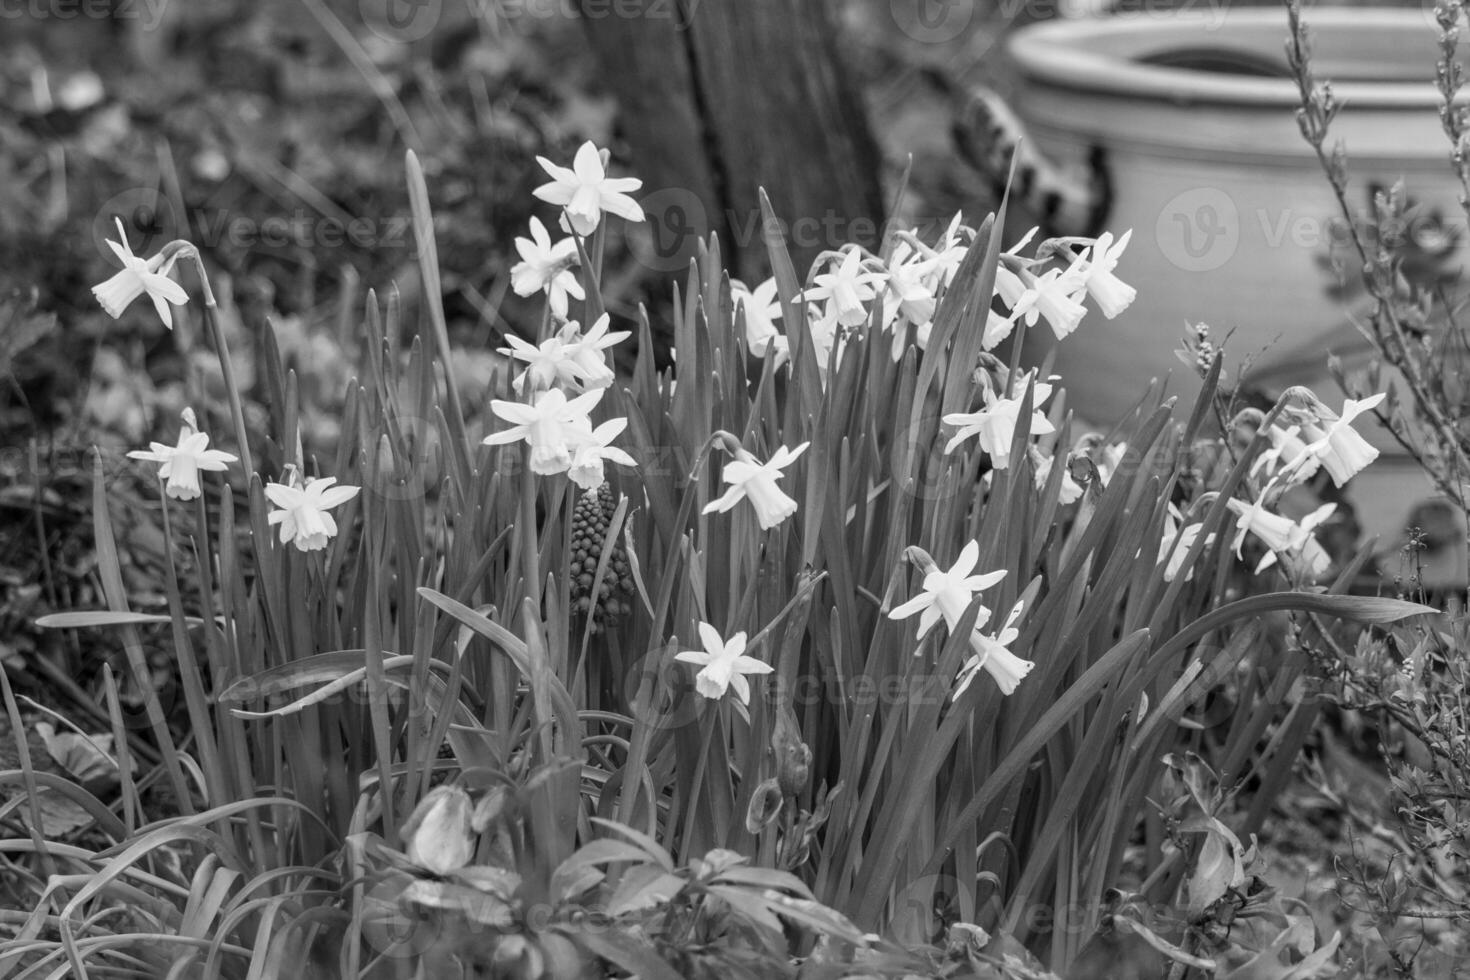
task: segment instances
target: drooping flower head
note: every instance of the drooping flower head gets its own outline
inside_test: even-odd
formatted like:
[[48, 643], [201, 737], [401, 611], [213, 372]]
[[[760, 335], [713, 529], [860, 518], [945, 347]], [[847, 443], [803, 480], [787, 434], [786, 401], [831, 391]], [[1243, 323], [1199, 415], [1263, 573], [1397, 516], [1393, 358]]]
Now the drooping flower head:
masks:
[[116, 219], [119, 241], [105, 240], [107, 244], [123, 265], [123, 269], [102, 283], [92, 287], [93, 294], [108, 315], [115, 319], [137, 298], [146, 295], [152, 300], [156, 311], [166, 327], [172, 329], [172, 314], [169, 304], [185, 305], [188, 298], [184, 288], [169, 278], [177, 253], [166, 251], [144, 261], [131, 251], [121, 219]]
[[1297, 386], [1284, 391], [1281, 399], [1293, 421], [1299, 422], [1302, 438], [1308, 442], [1306, 452], [1319, 459], [1333, 481], [1339, 487], [1377, 458], [1380, 452], [1350, 425], [1359, 416], [1373, 409], [1386, 398], [1386, 393], [1379, 393], [1362, 400], [1347, 399], [1340, 414], [1332, 411], [1308, 388]]
[[1280, 556], [1287, 556], [1314, 578], [1324, 573], [1331, 565], [1331, 557], [1313, 534], [1335, 511], [1336, 504], [1329, 503], [1318, 508], [1298, 522], [1288, 517], [1264, 510], [1264, 493], [1251, 504], [1232, 498], [1226, 505], [1238, 516], [1236, 537], [1232, 543], [1236, 556], [1240, 557], [1244, 538], [1249, 533], [1258, 538], [1269, 550], [1255, 568], [1256, 575], [1274, 564]]
[[1084, 254], [1084, 259], [1079, 267], [1082, 282], [1087, 292], [1098, 305], [1105, 318], [1112, 319], [1126, 310], [1136, 297], [1137, 290], [1118, 278], [1113, 271], [1131, 238], [1131, 228], [1114, 243], [1112, 233], [1103, 233]]
[[797, 511], [796, 501], [786, 494], [778, 485], [783, 470], [799, 457], [810, 443], [803, 443], [794, 449], [779, 446], [768, 462], [762, 463], [749, 452], [737, 446], [734, 450], [736, 458], [725, 463], [721, 477], [730, 486], [722, 496], [705, 507], [703, 513], [728, 511], [742, 499], [748, 499], [754, 507], [760, 527], [764, 530], [777, 526]]
[[1053, 268], [1038, 276], [1024, 270], [1019, 274], [1026, 285], [1025, 290], [1012, 306], [1012, 317], [1022, 318], [1028, 327], [1034, 326], [1038, 318], [1045, 318], [1057, 339], [1063, 339], [1078, 327], [1086, 311], [1078, 298], [1086, 288], [1077, 269], [1078, 261], [1066, 270]]
[[1007, 696], [1013, 694], [1020, 682], [1035, 666], [1035, 662], [1024, 660], [1010, 651], [1009, 647], [1020, 637], [1016, 624], [1024, 610], [1024, 601], [1018, 601], [1008, 615], [1004, 626], [994, 635], [985, 635], [976, 630], [970, 638], [970, 645], [974, 653], [965, 663], [958, 674], [951, 700], [957, 700], [982, 668], [990, 674], [1003, 694]]

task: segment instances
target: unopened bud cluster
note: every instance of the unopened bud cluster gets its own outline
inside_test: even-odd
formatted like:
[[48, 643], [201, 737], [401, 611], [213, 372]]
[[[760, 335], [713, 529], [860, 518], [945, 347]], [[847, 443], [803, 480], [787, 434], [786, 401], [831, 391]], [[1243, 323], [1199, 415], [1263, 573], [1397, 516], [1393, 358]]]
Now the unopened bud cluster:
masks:
[[591, 616], [593, 633], [597, 633], [631, 610], [630, 598], [634, 587], [627, 555], [622, 543], [615, 538], [611, 543], [612, 550], [601, 582], [597, 582], [596, 575], [609, 525], [616, 510], [617, 501], [609, 483], [604, 482], [595, 490], [582, 493], [575, 507], [572, 522], [570, 571], [572, 608], [579, 617]]

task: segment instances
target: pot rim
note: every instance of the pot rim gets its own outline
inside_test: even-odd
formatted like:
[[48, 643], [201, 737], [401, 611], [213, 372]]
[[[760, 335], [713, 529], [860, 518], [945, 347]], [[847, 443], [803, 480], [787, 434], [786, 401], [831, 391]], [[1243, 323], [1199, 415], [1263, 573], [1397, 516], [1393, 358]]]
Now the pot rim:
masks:
[[[1173, 37], [1194, 46], [1205, 36], [1229, 37], [1230, 28], [1248, 27], [1254, 31], [1278, 25], [1283, 48], [1289, 36], [1285, 12], [1276, 7], [1173, 11], [1166, 19], [1142, 13], [1102, 15], [1033, 24], [1017, 30], [1006, 42], [1007, 53], [1026, 79], [1090, 94], [1107, 94], [1174, 103], [1205, 103], [1275, 108], [1300, 106], [1300, 94], [1294, 79], [1249, 77], [1145, 64], [1116, 53], [1098, 51], [1098, 41], [1121, 38], [1137, 49], [1151, 40]], [[1305, 23], [1316, 41], [1324, 31], [1340, 34], [1351, 31], [1374, 33], [1420, 31], [1433, 40], [1433, 15], [1417, 8], [1368, 8], [1313, 9]], [[1357, 108], [1437, 108], [1442, 101], [1433, 81], [1334, 81], [1323, 76], [1318, 82], [1330, 82], [1339, 102]]]

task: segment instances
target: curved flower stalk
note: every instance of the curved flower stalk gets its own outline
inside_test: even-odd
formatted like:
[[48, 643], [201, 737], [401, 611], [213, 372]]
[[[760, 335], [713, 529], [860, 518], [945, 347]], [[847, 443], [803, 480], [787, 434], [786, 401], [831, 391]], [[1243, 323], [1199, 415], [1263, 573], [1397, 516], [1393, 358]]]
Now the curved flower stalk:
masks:
[[303, 552], [321, 550], [338, 532], [337, 523], [328, 511], [356, 497], [360, 490], [358, 486], [336, 485], [336, 478], [308, 479], [303, 486], [297, 486], [293, 467], [291, 481], [286, 484], [270, 482], [264, 488], [265, 496], [279, 509], [269, 512], [267, 519], [270, 525], [280, 525], [280, 540], [282, 544], [290, 543]]
[[208, 448], [209, 436], [198, 430], [196, 415], [190, 407], [182, 411], [182, 425], [176, 445], [171, 446], [151, 441], [149, 450], [134, 450], [127, 454], [129, 458], [159, 463], [158, 476], [166, 481], [165, 492], [171, 498], [186, 501], [198, 498], [201, 492], [199, 471], [224, 472], [229, 464], [238, 460], [237, 456], [220, 450]]
[[697, 628], [704, 651], [681, 651], [674, 656], [676, 660], [701, 666], [696, 676], [696, 692], [707, 699], [720, 700], [733, 687], [741, 704], [749, 705], [750, 689], [746, 676], [770, 674], [773, 669], [771, 665], [746, 655], [747, 634], [743, 631], [737, 632], [727, 641], [723, 640], [716, 629], [708, 623], [700, 622]]
[[115, 218], [121, 241], [107, 243], [124, 265], [124, 269], [106, 281], [93, 287], [93, 294], [109, 315], [116, 319], [128, 305], [141, 296], [148, 294], [165, 326], [172, 330], [172, 312], [167, 304], [184, 305], [189, 297], [182, 287], [167, 277], [176, 262], [192, 260], [196, 268], [203, 302], [206, 325], [218, 356], [241, 458], [247, 475], [255, 473], [243, 408], [226, 339], [219, 323], [215, 295], [198, 249], [185, 239], [168, 242], [152, 259], [144, 260], [133, 254], [128, 244], [121, 220]]
[[732, 450], [736, 458], [723, 465], [722, 480], [731, 485], [722, 496], [705, 507], [702, 513], [725, 512], [732, 508], [742, 499], [748, 499], [754, 508], [761, 530], [770, 530], [797, 512], [797, 503], [777, 485], [782, 476], [781, 471], [797, 459], [811, 443], [802, 443], [794, 449], [780, 446], [766, 463], [762, 463], [752, 454], [735, 444]]
[[561, 167], [538, 155], [537, 161], [553, 179], [532, 191], [536, 198], [563, 208], [561, 223], [564, 230], [585, 237], [596, 229], [603, 213], [613, 214], [632, 222], [642, 222], [645, 216], [640, 206], [627, 193], [642, 188], [641, 180], [634, 178], [611, 178], [607, 176], [602, 152], [590, 141], [585, 141], [577, 151], [572, 168]]
[[171, 305], [180, 306], [187, 304], [188, 296], [183, 287], [168, 277], [185, 243], [173, 242], [150, 259], [144, 260], [132, 253], [121, 218], [116, 218], [119, 241], [105, 240], [124, 268], [104, 282], [92, 287], [93, 295], [109, 316], [117, 320], [127, 307], [138, 298], [147, 295], [166, 328], [173, 329]]

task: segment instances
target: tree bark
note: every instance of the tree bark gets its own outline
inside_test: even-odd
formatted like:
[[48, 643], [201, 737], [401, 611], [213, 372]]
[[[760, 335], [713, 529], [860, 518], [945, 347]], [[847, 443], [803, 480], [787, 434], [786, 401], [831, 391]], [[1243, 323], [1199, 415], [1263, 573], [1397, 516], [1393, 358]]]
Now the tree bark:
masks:
[[758, 189], [764, 187], [783, 226], [799, 273], [804, 274], [817, 254], [852, 240], [876, 247], [883, 215], [879, 154], [858, 95], [841, 63], [830, 0], [581, 0], [584, 21], [621, 108], [622, 126], [633, 152], [635, 169], [645, 183], [641, 200], [653, 226], [654, 254], [644, 259], [665, 273], [685, 269], [699, 239], [717, 233], [732, 273], [751, 280], [762, 279], [770, 268], [761, 235]]

